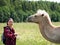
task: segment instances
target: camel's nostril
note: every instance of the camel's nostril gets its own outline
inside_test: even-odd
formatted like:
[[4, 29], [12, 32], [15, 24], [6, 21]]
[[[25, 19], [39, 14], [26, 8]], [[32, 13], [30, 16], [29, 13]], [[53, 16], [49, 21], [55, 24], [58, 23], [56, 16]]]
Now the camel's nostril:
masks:
[[30, 20], [32, 18], [30, 17], [27, 19]]
[[31, 17], [30, 16], [26, 19], [29, 23], [31, 21]]
[[28, 20], [31, 19], [31, 15], [30, 17], [29, 15]]

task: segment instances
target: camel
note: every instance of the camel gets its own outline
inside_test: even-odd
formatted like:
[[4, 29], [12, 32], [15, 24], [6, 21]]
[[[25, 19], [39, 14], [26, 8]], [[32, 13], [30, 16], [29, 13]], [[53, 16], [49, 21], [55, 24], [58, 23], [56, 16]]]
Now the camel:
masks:
[[40, 8], [36, 13], [28, 17], [27, 20], [29, 22], [37, 23], [39, 26], [40, 31], [43, 37], [47, 40], [54, 43], [60, 43], [60, 27], [58, 26], [53, 25], [50, 18], [48, 13], [44, 10], [40, 10]]

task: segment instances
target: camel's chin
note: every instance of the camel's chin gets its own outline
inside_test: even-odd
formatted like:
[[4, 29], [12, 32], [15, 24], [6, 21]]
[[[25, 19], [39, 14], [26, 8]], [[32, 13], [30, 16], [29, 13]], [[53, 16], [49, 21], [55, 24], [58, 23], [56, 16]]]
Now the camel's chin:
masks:
[[32, 21], [27, 21], [33, 23], [35, 22]]
[[29, 21], [28, 22], [33, 23], [37, 23], [39, 22]]

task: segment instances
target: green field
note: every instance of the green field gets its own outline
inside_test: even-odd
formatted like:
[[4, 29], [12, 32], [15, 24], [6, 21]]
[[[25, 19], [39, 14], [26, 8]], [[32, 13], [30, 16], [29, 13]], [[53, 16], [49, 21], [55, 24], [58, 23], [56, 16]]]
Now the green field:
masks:
[[[18, 32], [17, 42], [16, 40], [17, 44], [18, 45], [51, 45], [51, 42], [48, 41], [44, 39], [40, 33], [38, 25], [34, 23], [14, 23], [14, 27], [17, 34]], [[3, 27], [6, 26], [6, 23], [0, 23], [0, 45], [3, 45], [1, 39], [1, 35], [3, 31]], [[60, 24], [60, 22], [53, 22], [54, 25], [59, 26]], [[56, 45], [60, 45], [60, 44], [53, 44]]]

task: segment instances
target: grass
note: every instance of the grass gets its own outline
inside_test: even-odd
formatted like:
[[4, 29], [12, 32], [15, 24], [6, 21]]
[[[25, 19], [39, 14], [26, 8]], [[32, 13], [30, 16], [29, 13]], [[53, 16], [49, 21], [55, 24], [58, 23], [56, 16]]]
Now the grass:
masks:
[[[18, 43], [15, 45], [51, 45], [51, 42], [48, 41], [44, 39], [40, 33], [38, 25], [34, 23], [14, 23], [14, 27], [17, 34], [18, 33], [17, 39], [16, 43]], [[6, 26], [6, 23], [0, 23], [0, 45], [4, 45], [3, 44], [1, 40], [1, 36], [3, 32], [3, 27]], [[60, 24], [60, 22], [53, 22], [54, 25], [59, 26]], [[53, 44], [56, 45], [60, 45], [60, 44]]]

